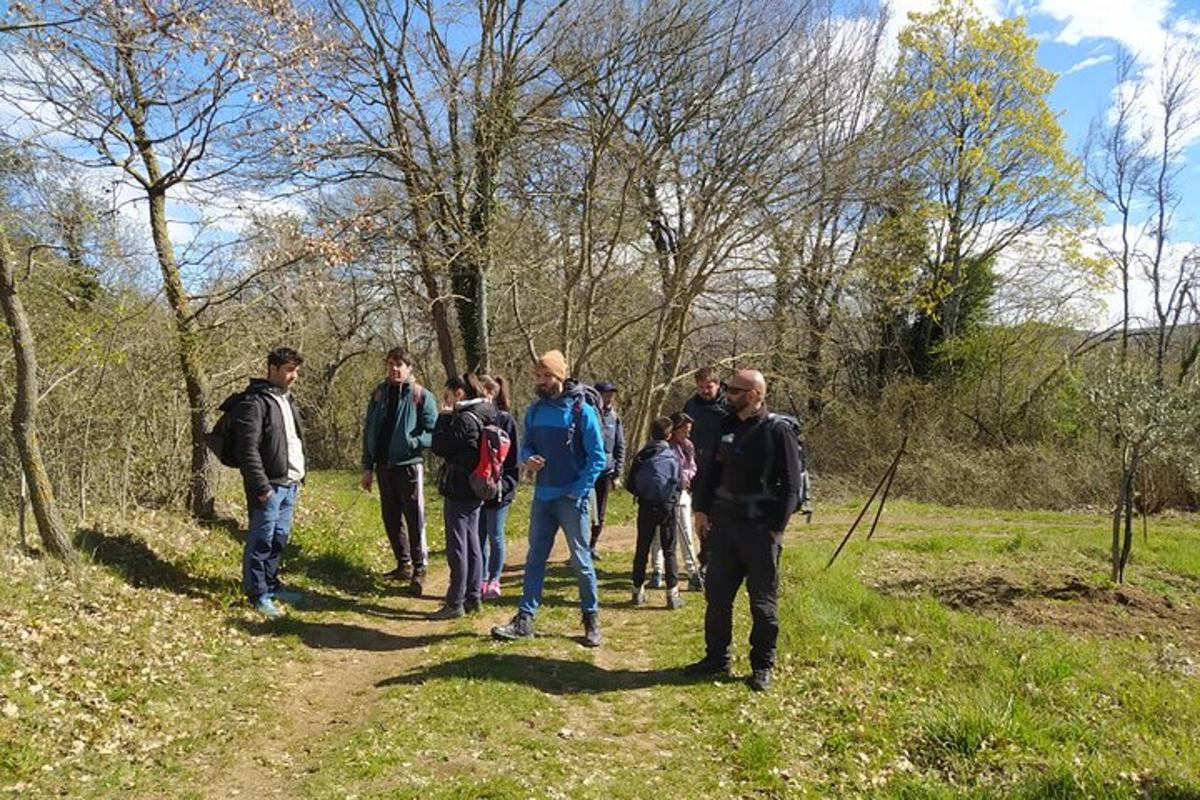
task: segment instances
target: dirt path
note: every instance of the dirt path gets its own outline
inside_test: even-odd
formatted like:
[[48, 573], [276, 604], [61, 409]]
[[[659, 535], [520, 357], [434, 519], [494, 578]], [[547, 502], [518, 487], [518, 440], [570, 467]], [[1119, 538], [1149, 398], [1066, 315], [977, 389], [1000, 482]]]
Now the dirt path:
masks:
[[[451, 634], [452, 623], [426, 621], [422, 615], [435, 609], [448, 579], [444, 562], [433, 564], [424, 598], [415, 598], [399, 593], [365, 599], [360, 611], [335, 614], [300, 610], [289, 624], [296, 629], [312, 658], [265, 666], [280, 694], [277, 724], [252, 739], [242, 737], [225, 747], [223, 754], [201, 753], [198, 762], [210, 761], [210, 768], [199, 771], [211, 780], [198, 789], [205, 798], [287, 798], [300, 796], [305, 778], [322, 760], [322, 755], [342, 740], [384, 689], [380, 686], [386, 679], [420, 666], [429, 666], [429, 648]], [[520, 591], [520, 566], [525, 558], [526, 538], [510, 534], [504, 590], [509, 594]], [[636, 534], [631, 526], [606, 529], [602, 545], [622, 552], [631, 549]], [[551, 563], [562, 562], [568, 555], [561, 535], [551, 555]], [[605, 610], [606, 623], [619, 624], [620, 609]], [[603, 647], [597, 653], [598, 659], [606, 658]]]

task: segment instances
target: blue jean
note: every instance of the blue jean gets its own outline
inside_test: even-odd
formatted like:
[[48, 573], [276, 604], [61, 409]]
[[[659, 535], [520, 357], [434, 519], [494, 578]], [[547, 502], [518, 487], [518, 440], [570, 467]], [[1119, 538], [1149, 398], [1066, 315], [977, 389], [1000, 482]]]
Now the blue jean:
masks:
[[483, 581], [499, 581], [504, 565], [506, 549], [505, 525], [510, 505], [488, 508], [483, 509], [479, 530], [483, 565]]
[[243, 556], [243, 588], [247, 596], [254, 599], [264, 594], [278, 590], [280, 585], [279, 574], [282, 552], [289, 540], [296, 501], [300, 488], [298, 484], [286, 485], [273, 485], [271, 494], [264, 504], [255, 497], [248, 497], [249, 521]]
[[536, 499], [532, 502], [529, 529], [529, 545], [525, 567], [522, 599], [519, 606], [520, 611], [533, 615], [541, 603], [547, 563], [558, 529], [562, 527], [570, 552], [572, 565], [578, 580], [581, 610], [586, 614], [598, 611], [598, 599], [597, 582], [589, 546], [590, 533], [589, 526], [588, 499], [586, 495], [581, 498], [564, 497], [547, 501]]

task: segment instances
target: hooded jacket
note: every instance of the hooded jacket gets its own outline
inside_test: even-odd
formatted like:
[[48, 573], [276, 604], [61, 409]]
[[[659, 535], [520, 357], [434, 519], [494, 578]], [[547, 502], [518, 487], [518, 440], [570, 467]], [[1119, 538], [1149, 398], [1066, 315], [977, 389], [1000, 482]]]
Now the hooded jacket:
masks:
[[650, 441], [635, 457], [629, 472], [627, 483], [630, 492], [642, 502], [664, 505], [674, 505], [677, 501], [682, 482], [680, 462], [671, 447], [666, 441]]
[[497, 410], [492, 403], [481, 399], [459, 401], [452, 412], [444, 412], [439, 415], [433, 430], [431, 448], [435, 454], [445, 459], [438, 481], [439, 492], [445, 497], [457, 500], [480, 500], [469, 484], [469, 476], [478, 463], [481, 434], [483, 427], [497, 423]]
[[545, 466], [536, 474], [535, 501], [549, 501], [565, 497], [579, 500], [586, 498], [606, 466], [608, 460], [597, 410], [584, 399], [584, 390], [581, 384], [568, 379], [558, 397], [538, 398], [525, 412], [519, 459], [522, 463], [535, 454], [545, 458]]
[[283, 393], [293, 414], [297, 434], [303, 443], [304, 433], [303, 422], [290, 392], [285, 394], [276, 389], [266, 379], [254, 379], [232, 405], [232, 417], [235, 453], [247, 495], [253, 499], [269, 490], [272, 485], [288, 484], [288, 450], [286, 430], [281, 406], [267, 395]]

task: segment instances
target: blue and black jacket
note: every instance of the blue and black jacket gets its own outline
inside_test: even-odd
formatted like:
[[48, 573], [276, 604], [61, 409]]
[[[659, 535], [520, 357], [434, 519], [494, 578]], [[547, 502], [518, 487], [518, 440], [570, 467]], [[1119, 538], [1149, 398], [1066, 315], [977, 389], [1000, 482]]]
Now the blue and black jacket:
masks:
[[522, 463], [535, 454], [545, 459], [545, 466], [537, 473], [534, 501], [548, 501], [566, 497], [585, 499], [608, 464], [608, 456], [605, 449], [598, 413], [584, 398], [582, 385], [568, 379], [560, 395], [553, 398], [539, 398], [525, 412], [519, 459]]

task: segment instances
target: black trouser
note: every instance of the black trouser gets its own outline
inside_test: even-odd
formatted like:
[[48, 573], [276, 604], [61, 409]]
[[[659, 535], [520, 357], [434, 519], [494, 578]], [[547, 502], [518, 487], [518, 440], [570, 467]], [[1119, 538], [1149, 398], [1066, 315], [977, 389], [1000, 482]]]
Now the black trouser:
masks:
[[612, 485], [612, 480], [606, 472], [598, 478], [594, 485], [596, 505], [596, 517], [591, 522], [591, 535], [589, 548], [594, 550], [603, 528], [609, 492]]
[[411, 564], [415, 574], [424, 574], [426, 570], [427, 550], [425, 533], [423, 469], [421, 464], [377, 468], [377, 472], [383, 522], [389, 542], [398, 566], [403, 567]]
[[645, 571], [651, 544], [655, 537], [660, 537], [663, 550], [666, 581], [665, 585], [669, 591], [677, 586], [677, 567], [675, 551], [675, 505], [639, 501], [637, 519], [637, 540], [633, 564], [632, 583], [635, 588], [643, 585], [645, 578]]
[[778, 633], [777, 603], [778, 591], [778, 567], [782, 544], [771, 532], [757, 525], [717, 511], [708, 536], [708, 562], [705, 589], [706, 600], [705, 629], [707, 658], [713, 662], [728, 663], [730, 659], [729, 649], [732, 635], [732, 605], [744, 579], [749, 593], [752, 620], [750, 661], [752, 669], [771, 668], [774, 663]]

